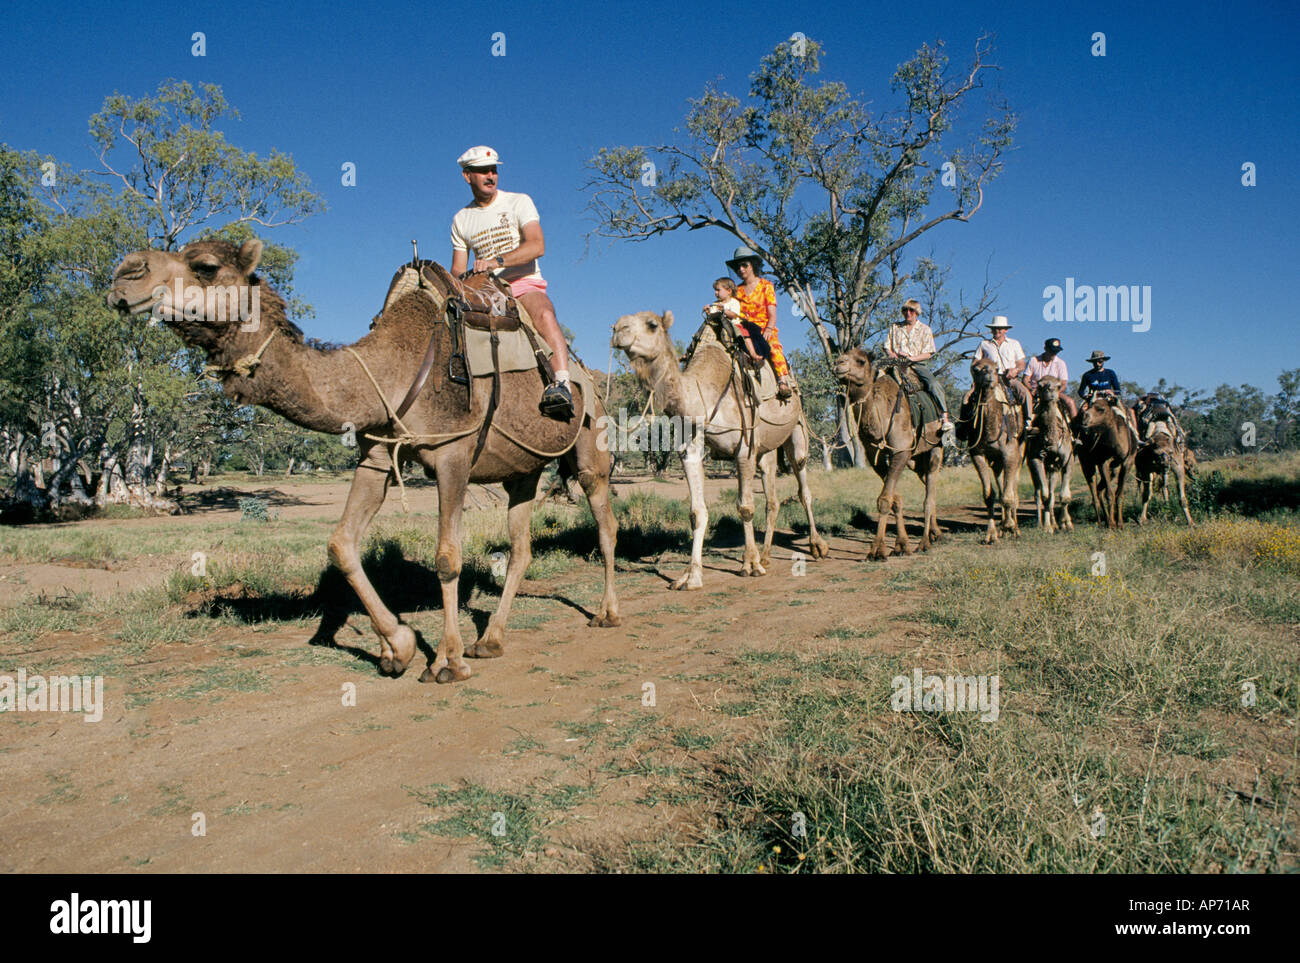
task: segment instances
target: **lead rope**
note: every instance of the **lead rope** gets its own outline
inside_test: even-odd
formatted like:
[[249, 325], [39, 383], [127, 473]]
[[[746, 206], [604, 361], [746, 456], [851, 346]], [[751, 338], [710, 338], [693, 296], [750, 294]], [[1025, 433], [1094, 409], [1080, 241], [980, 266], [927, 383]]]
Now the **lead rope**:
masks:
[[203, 367], [202, 376], [207, 377], [211, 380], [220, 380], [214, 376], [221, 373], [232, 374], [237, 374], [243, 377], [250, 377], [261, 362], [261, 357], [280, 329], [276, 326], [257, 351], [235, 361], [229, 368], [208, 364]]
[[357, 360], [379, 395], [391, 422], [395, 423], [402, 433], [395, 437], [385, 437], [369, 434], [362, 434], [365, 439], [391, 446], [392, 468], [399, 486], [403, 511], [409, 514], [409, 507], [401, 471], [399, 456], [401, 445], [413, 445], [418, 442], [445, 440], [451, 440], [465, 436], [479, 429], [483, 420], [469, 428], [461, 431], [442, 434], [415, 434], [410, 431], [398, 415], [367, 365], [360, 355], [350, 347], [344, 348]]

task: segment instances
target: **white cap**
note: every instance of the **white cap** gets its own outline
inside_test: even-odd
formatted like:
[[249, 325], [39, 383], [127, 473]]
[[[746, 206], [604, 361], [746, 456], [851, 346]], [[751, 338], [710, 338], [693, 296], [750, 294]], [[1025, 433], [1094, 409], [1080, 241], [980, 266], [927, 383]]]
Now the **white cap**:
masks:
[[495, 150], [490, 147], [481, 145], [470, 148], [458, 158], [457, 162], [462, 169], [494, 166], [500, 163], [499, 156]]

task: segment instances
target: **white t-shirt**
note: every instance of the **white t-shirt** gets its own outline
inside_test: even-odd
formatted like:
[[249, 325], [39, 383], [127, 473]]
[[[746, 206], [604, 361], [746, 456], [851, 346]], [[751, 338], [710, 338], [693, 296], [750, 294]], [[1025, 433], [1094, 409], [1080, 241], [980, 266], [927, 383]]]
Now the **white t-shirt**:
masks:
[[[451, 228], [451, 240], [454, 252], [472, 250], [477, 260], [488, 260], [516, 249], [522, 243], [522, 226], [540, 220], [537, 210], [531, 198], [526, 194], [499, 190], [488, 207], [479, 207], [473, 202], [456, 213]], [[510, 283], [525, 278], [543, 280], [537, 265], [537, 259], [524, 264], [509, 266], [498, 273], [502, 279]]]
[[998, 373], [1002, 374], [1013, 369], [1018, 362], [1027, 358], [1019, 342], [1008, 335], [1000, 346], [992, 340], [986, 340], [982, 342], [976, 355], [976, 360], [986, 358], [998, 364]]

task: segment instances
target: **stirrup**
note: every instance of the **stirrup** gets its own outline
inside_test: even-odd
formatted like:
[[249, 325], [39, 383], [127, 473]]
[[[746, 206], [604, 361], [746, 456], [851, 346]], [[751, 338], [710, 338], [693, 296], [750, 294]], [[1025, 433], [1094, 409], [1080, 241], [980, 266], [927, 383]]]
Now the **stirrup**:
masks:
[[567, 422], [573, 419], [574, 413], [572, 395], [567, 385], [561, 382], [552, 382], [544, 391], [539, 405], [539, 409], [543, 415]]

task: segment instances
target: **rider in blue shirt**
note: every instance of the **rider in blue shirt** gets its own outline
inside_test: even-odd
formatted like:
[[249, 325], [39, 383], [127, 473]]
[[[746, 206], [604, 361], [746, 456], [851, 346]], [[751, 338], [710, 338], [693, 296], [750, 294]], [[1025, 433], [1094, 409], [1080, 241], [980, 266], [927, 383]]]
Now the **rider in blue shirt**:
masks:
[[[1136, 435], [1138, 430], [1135, 418], [1131, 409], [1122, 402], [1120, 382], [1115, 372], [1104, 367], [1104, 362], [1111, 359], [1100, 350], [1094, 350], [1086, 360], [1092, 363], [1092, 369], [1084, 373], [1080, 382], [1078, 393], [1086, 405], [1098, 392], [1108, 392], [1112, 394]], [[1082, 410], [1071, 424], [1077, 436], [1078, 427], [1082, 416]]]
[[1110, 391], [1119, 396], [1121, 389], [1119, 380], [1115, 372], [1104, 367], [1104, 362], [1111, 359], [1099, 350], [1094, 350], [1087, 360], [1093, 364], [1093, 368], [1083, 374], [1078, 391], [1079, 396], [1086, 402], [1091, 400], [1092, 396], [1099, 391]]

